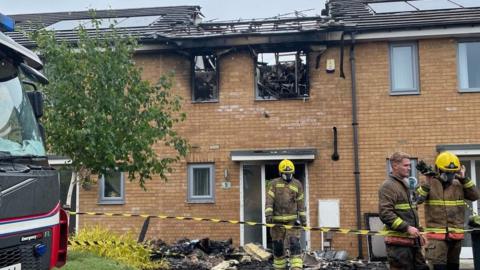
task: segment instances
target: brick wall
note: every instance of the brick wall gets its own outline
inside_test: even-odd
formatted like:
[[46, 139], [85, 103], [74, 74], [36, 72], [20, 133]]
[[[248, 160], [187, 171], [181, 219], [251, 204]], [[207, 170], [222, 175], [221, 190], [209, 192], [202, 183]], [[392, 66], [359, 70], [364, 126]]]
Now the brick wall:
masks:
[[[119, 206], [97, 205], [97, 190], [81, 192], [81, 210], [174, 215], [238, 220], [240, 215], [240, 164], [230, 160], [230, 151], [241, 149], [297, 148], [312, 147], [318, 150], [317, 158], [308, 164], [309, 184], [309, 215], [312, 226], [318, 226], [318, 199], [340, 199], [341, 227], [356, 228], [355, 184], [353, 170], [353, 138], [351, 108], [351, 87], [348, 49], [345, 50], [345, 80], [339, 77], [339, 48], [332, 47], [322, 55], [319, 69], [315, 69], [316, 53], [310, 53], [310, 98], [306, 100], [255, 101], [253, 70], [253, 60], [248, 52], [239, 51], [226, 54], [220, 58], [220, 91], [218, 103], [195, 104], [191, 102], [189, 59], [176, 54], [164, 55], [146, 54], [137, 56], [136, 63], [144, 69], [144, 78], [154, 81], [162, 74], [171, 70], [175, 72], [174, 92], [184, 97], [183, 107], [188, 119], [177, 128], [193, 147], [188, 157], [173, 166], [175, 170], [165, 182], [156, 177], [147, 184], [147, 191], [142, 191], [135, 182], [126, 184], [126, 204]], [[436, 144], [452, 144], [479, 143], [480, 131], [476, 118], [479, 113], [480, 94], [460, 94], [457, 90], [456, 63], [456, 41], [451, 39], [419, 40], [420, 95], [389, 96], [389, 81], [388, 42], [361, 43], [357, 45], [356, 56], [361, 193], [361, 212], [377, 212], [377, 191], [386, 174], [386, 158], [397, 149], [432, 163]], [[147, 238], [160, 238], [170, 243], [183, 237], [220, 239], [233, 238], [235, 245], [241, 240], [239, 226], [192, 221], [178, 221], [153, 219], [150, 224]], [[187, 184], [187, 162], [215, 162], [215, 204], [190, 204], [186, 202]], [[82, 216], [80, 224], [84, 226], [99, 223], [116, 231], [132, 231], [138, 235], [143, 221], [139, 218], [93, 217]], [[353, 256], [357, 255], [357, 236], [335, 235], [333, 242], [334, 249], [346, 249]], [[333, 149], [333, 126], [338, 128], [338, 144], [340, 160], [335, 162], [330, 159]], [[332, 75], [325, 72], [326, 59], [335, 59], [337, 70]], [[228, 189], [221, 189], [224, 169], [228, 169], [232, 187]], [[320, 233], [311, 232], [312, 249], [320, 248]], [[158, 153], [166, 152], [161, 145], [156, 145]]]

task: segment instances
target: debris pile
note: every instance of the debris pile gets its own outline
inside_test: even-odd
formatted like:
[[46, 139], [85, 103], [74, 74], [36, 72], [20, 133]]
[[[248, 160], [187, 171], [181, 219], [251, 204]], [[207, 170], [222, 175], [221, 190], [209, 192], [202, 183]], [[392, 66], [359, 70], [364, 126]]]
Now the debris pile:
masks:
[[[224, 241], [216, 241], [206, 238], [199, 240], [180, 239], [176, 244], [170, 246], [161, 240], [154, 240], [149, 242], [150, 247], [153, 251], [151, 256], [152, 260], [165, 259], [169, 262], [170, 269], [181, 270], [205, 270], [209, 269], [220, 270], [252, 270], [256, 269], [263, 270], [268, 270], [272, 269], [271, 264], [268, 260], [272, 255], [256, 244], [254, 248], [258, 254], [253, 254], [240, 249], [233, 248], [231, 239]], [[266, 260], [260, 260], [260, 257], [266, 258]]]
[[329, 251], [317, 251], [304, 254], [304, 269], [309, 270], [329, 269], [334, 270], [362, 269], [377, 270], [387, 270], [388, 268], [387, 263], [383, 262], [369, 262], [358, 260], [348, 260], [348, 255], [346, 251], [335, 251], [331, 250]]
[[[264, 249], [261, 245], [250, 243], [239, 249], [233, 248], [231, 239], [224, 241], [215, 241], [207, 238], [198, 240], [181, 239], [176, 244], [168, 245], [161, 240], [148, 241], [152, 252], [152, 260], [164, 259], [168, 261], [170, 269], [179, 270], [205, 270], [209, 269], [216, 270], [273, 270], [272, 263], [272, 253]], [[388, 268], [385, 262], [368, 262], [356, 260], [348, 260], [348, 255], [346, 251], [317, 251], [304, 254], [304, 269], [313, 270], [325, 269], [338, 270], [356, 269], [387, 270]]]

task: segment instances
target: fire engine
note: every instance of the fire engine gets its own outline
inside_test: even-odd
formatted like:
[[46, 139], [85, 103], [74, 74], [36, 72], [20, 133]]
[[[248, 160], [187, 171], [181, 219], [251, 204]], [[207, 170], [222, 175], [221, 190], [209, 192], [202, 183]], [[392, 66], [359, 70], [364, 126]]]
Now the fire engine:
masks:
[[9, 270], [50, 269], [63, 266], [66, 262], [68, 234], [68, 215], [60, 206], [60, 185], [58, 172], [49, 166], [43, 139], [43, 127], [38, 120], [43, 114], [43, 101], [42, 94], [37, 89], [37, 85], [48, 83], [46, 77], [39, 72], [43, 65], [40, 59], [35, 53], [19, 44], [3, 33], [7, 31], [13, 31], [14, 20], [0, 13], [0, 171], [0, 270]]

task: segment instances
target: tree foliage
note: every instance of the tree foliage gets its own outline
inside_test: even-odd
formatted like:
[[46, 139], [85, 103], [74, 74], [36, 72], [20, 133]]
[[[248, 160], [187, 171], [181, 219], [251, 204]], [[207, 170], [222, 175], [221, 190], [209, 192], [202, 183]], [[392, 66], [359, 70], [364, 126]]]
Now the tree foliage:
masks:
[[[59, 41], [53, 32], [39, 31], [32, 36], [38, 45], [38, 49], [45, 61], [45, 72], [51, 83], [43, 88], [47, 99], [44, 119], [48, 145], [51, 151], [57, 154], [66, 155], [72, 159], [72, 168], [78, 172], [83, 172], [84, 179], [88, 180], [90, 174], [105, 174], [112, 170], [127, 172], [130, 180], [139, 178], [139, 183], [143, 188], [147, 179], [151, 179], [154, 174], [158, 174], [162, 179], [166, 179], [166, 173], [171, 171], [171, 164], [187, 154], [187, 141], [178, 135], [174, 128], [175, 124], [184, 120], [185, 114], [181, 112], [181, 98], [171, 93], [172, 75], [161, 76], [155, 85], [141, 78], [141, 69], [134, 64], [133, 56], [137, 43], [133, 38], [121, 35], [112, 25], [108, 31], [99, 31], [99, 21], [91, 20], [97, 27], [94, 31], [79, 27], [78, 32], [79, 39], [75, 44]], [[166, 145], [166, 153], [158, 153], [151, 147], [158, 143]]]

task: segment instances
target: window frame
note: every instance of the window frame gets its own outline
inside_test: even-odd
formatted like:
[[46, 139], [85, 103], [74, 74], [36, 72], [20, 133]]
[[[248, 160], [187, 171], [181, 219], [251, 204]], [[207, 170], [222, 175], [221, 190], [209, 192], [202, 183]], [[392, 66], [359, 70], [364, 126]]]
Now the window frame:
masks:
[[[419, 64], [418, 47], [417, 42], [411, 41], [413, 42], [393, 42], [389, 44], [389, 63], [390, 85], [390, 95], [416, 95], [420, 94], [420, 85]], [[394, 60], [394, 49], [399, 47], [410, 47], [412, 52], [413, 59], [411, 59], [413, 63], [412, 69], [413, 75], [413, 80], [414, 88], [403, 88], [405, 89], [400, 88], [396, 89], [395, 87], [394, 66], [395, 65]]]
[[[478, 43], [480, 46], [480, 40], [479, 40], [473, 39], [475, 40], [458, 40], [457, 43], [457, 83], [458, 91], [461, 93], [467, 93], [480, 92], [480, 87], [462, 88], [462, 79], [461, 81], [462, 73], [461, 74], [462, 65], [461, 60], [462, 58], [460, 54], [460, 44], [467, 43]], [[465, 69], [466, 70], [468, 76], [468, 65]], [[467, 64], [468, 62], [467, 63], [463, 63], [463, 64]]]
[[119, 173], [120, 177], [120, 197], [106, 197], [104, 196], [105, 188], [105, 178], [104, 174], [102, 174], [99, 180], [99, 189], [98, 204], [125, 204], [125, 179], [124, 174], [125, 173], [116, 171], [113, 173]]
[[[220, 88], [220, 83], [219, 62], [219, 56], [214, 53], [204, 53], [202, 54], [195, 54], [191, 56], [191, 62], [190, 60], [191, 66], [191, 97], [192, 103], [214, 103], [219, 102]], [[215, 64], [216, 68], [215, 72], [217, 89], [216, 93], [216, 97], [211, 99], [205, 100], [197, 100], [195, 99], [196, 87], [196, 57], [201, 57], [203, 56], [214, 56], [215, 58]]]
[[[215, 163], [192, 163], [187, 165], [187, 203], [215, 203]], [[193, 175], [194, 169], [203, 169], [208, 167], [209, 171], [209, 180], [210, 186], [209, 190], [210, 194], [209, 195], [195, 196], [193, 194], [193, 180], [194, 182]]]
[[[277, 51], [262, 51], [257, 53], [254, 57], [253, 65], [254, 65], [254, 91], [255, 101], [286, 100], [308, 99], [311, 97], [310, 88], [309, 55], [309, 51], [304, 49], [297, 49], [299, 50]], [[306, 87], [306, 94], [303, 95], [297, 94], [297, 96], [291, 97], [280, 97], [270, 96], [266, 98], [259, 95], [258, 83], [259, 79], [260, 72], [257, 72], [258, 62], [258, 58], [260, 54], [281, 54], [283, 53], [291, 53], [300, 54], [300, 57], [302, 57], [302, 53], [305, 57], [305, 61], [306, 83], [305, 81]], [[295, 88], [298, 89], [298, 84], [296, 81]], [[299, 74], [295, 74], [296, 79]], [[296, 60], [296, 66], [299, 64]], [[278, 63], [275, 64], [278, 65]]]

